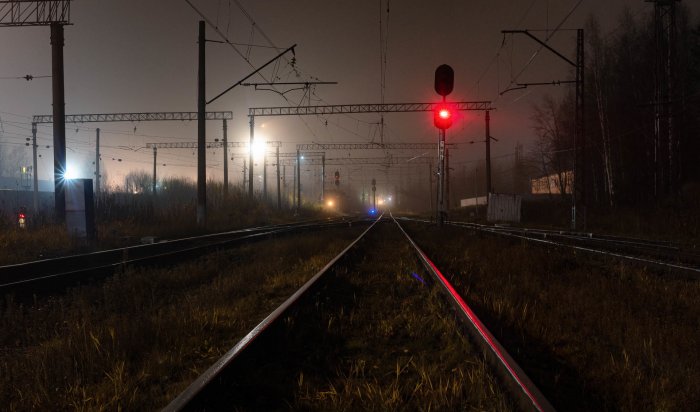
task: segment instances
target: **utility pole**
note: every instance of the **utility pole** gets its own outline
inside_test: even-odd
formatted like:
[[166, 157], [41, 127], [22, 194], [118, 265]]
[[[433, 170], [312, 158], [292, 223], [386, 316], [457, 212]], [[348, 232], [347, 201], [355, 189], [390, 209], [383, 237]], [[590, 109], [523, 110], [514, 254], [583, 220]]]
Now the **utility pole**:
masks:
[[248, 182], [248, 192], [249, 198], [253, 199], [253, 166], [254, 158], [253, 160], [254, 153], [253, 155], [254, 132], [254, 116], [249, 116], [250, 118], [249, 125], [250, 123], [250, 128], [249, 151], [249, 159]]
[[446, 206], [446, 213], [449, 213], [450, 207], [450, 177], [449, 154], [449, 149], [445, 148], [445, 164], [446, 184], [446, 188], [445, 190], [446, 194], [445, 198]]
[[37, 140], [37, 124], [34, 122], [32, 122], [32, 136], [33, 158], [33, 204], [34, 212], [37, 213], [39, 208], [38, 201], [38, 171], [37, 150], [38, 148], [36, 138]]
[[96, 128], [96, 145], [95, 168], [95, 202], [97, 203], [99, 202], [100, 188], [100, 128]]
[[287, 179], [286, 170], [286, 165], [283, 165], [282, 172], [282, 178], [283, 182], [282, 183], [284, 191], [285, 197], [285, 205], [289, 205], [289, 195]]
[[[585, 66], [584, 49], [584, 34], [583, 29], [577, 29], [576, 83], [575, 82], [576, 91], [575, 96], [576, 100], [575, 109], [575, 131], [574, 135], [575, 143], [574, 179], [575, 183], [572, 193], [579, 193], [573, 198], [578, 200], [581, 207], [580, 214], [582, 218], [582, 224], [583, 230], [586, 230], [587, 224], [587, 204], [588, 180], [586, 162], [587, 142], [585, 136], [585, 107], [584, 70]], [[576, 229], [576, 213], [574, 213], [572, 224], [572, 229]], [[574, 200], [574, 211], [576, 207], [576, 200]], [[580, 178], [575, 174], [579, 172]]]
[[229, 186], [228, 177], [229, 177], [228, 172], [228, 152], [227, 129], [227, 120], [223, 118], [223, 193], [224, 201], [226, 201], [228, 197], [228, 184]]
[[153, 146], [153, 165], [152, 192], [154, 196], [156, 194], [157, 174], [157, 147]]
[[281, 200], [280, 173], [280, 169], [279, 146], [277, 146], [276, 149], [276, 161], [277, 193], [277, 208], [281, 210]]
[[[57, 120], [53, 122], [54, 158], [54, 186], [55, 220], [60, 224], [65, 223], [65, 196], [64, 175], [66, 170], [65, 113], [63, 49], [64, 45], [64, 25], [70, 24], [70, 0], [38, 0], [34, 1], [0, 0], [0, 7], [4, 11], [0, 15], [0, 27], [50, 26], [51, 37], [52, 69], [52, 89], [53, 113]], [[37, 176], [37, 169], [32, 172]]]
[[489, 110], [485, 110], [485, 144], [486, 150], [485, 159], [486, 165], [486, 184], [487, 200], [488, 198], [488, 194], [492, 191], [491, 168], [490, 142], [491, 138], [490, 133], [490, 115]]
[[[582, 215], [584, 231], [586, 226], [586, 195], [588, 183], [586, 171], [586, 144], [584, 113], [585, 105], [584, 80], [585, 76], [584, 71], [584, 29], [577, 29], [576, 48], [576, 62], [566, 57], [532, 34], [527, 30], [501, 30], [505, 34], [524, 34], [575, 68], [575, 113], [573, 179], [571, 225], [572, 230], [577, 228], [580, 223], [577, 222], [577, 215]], [[531, 85], [543, 85], [550, 84], [571, 83], [571, 81], [556, 82], [544, 83], [545, 82], [519, 84], [515, 87], [507, 90], [521, 89]]]
[[61, 224], [65, 223], [66, 216], [65, 191], [66, 153], [65, 128], [64, 71], [63, 57], [64, 37], [64, 30], [63, 23], [57, 22], [51, 22], [52, 69], [53, 120], [54, 165], [54, 179], [55, 191], [54, 195], [56, 216], [57, 221]]
[[247, 184], [246, 183], [247, 174], [246, 159], [243, 159], [243, 184], [242, 184], [244, 191]]
[[267, 202], [267, 160], [266, 162], [267, 156], [267, 150], [265, 147], [265, 150], [263, 154], [263, 166], [262, 164], [263, 170], [263, 200]]
[[429, 194], [428, 199], [429, 197], [430, 212], [431, 217], [433, 214], [433, 187], [432, 183], [433, 173], [433, 166], [431, 161], [428, 165], [428, 176], [429, 190]]
[[325, 152], [322, 156], [321, 180], [321, 202], [323, 205], [323, 203], [325, 199]]
[[299, 149], [297, 149], [297, 156], [296, 177], [297, 185], [296, 208], [296, 213], [299, 213], [301, 201], [300, 202], [301, 190], [301, 184], [300, 177], [301, 173], [300, 172], [301, 166], [300, 161], [301, 163], [301, 154]]
[[443, 226], [445, 219], [446, 212], [445, 203], [445, 129], [439, 129], [438, 163], [438, 173], [439, 177], [438, 188], [438, 218], [437, 223], [439, 227]]
[[198, 146], [197, 152], [198, 154], [197, 173], [197, 224], [200, 226], [205, 226], [207, 213], [206, 208], [206, 122], [205, 114], [206, 108], [206, 98], [205, 94], [206, 80], [206, 53], [205, 22], [200, 19], [199, 24], [198, 49], [199, 64], [198, 71]]
[[475, 209], [475, 214], [477, 221], [478, 219], [479, 214], [478, 209], [479, 211], [478, 204], [478, 189], [477, 185], [478, 179], [478, 167], [476, 167], [474, 173], [474, 189]]

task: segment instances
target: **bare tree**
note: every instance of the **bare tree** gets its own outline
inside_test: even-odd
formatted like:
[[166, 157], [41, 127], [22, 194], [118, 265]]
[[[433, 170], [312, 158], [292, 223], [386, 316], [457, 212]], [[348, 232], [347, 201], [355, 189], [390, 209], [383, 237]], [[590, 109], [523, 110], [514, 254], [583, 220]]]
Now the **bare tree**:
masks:
[[612, 154], [610, 124], [608, 116], [609, 108], [608, 97], [610, 93], [609, 86], [610, 82], [609, 67], [609, 48], [605, 47], [604, 41], [600, 35], [600, 29], [597, 20], [591, 18], [587, 23], [586, 33], [588, 33], [589, 63], [590, 68], [589, 72], [592, 76], [592, 91], [595, 98], [595, 105], [602, 148], [603, 172], [605, 187], [605, 192], [610, 206], [614, 206], [615, 190]]
[[124, 189], [127, 192], [135, 194], [144, 193], [149, 193], [151, 189], [152, 179], [151, 175], [144, 171], [130, 171], [125, 177]]
[[570, 189], [570, 182], [566, 175], [571, 172], [573, 167], [572, 135], [571, 112], [573, 106], [571, 96], [567, 96], [561, 103], [557, 103], [550, 95], [546, 95], [541, 103], [533, 106], [533, 114], [531, 118], [533, 122], [533, 128], [537, 136], [536, 145], [536, 153], [541, 165], [542, 173], [547, 176], [556, 174], [556, 183], [562, 196], [565, 196]]

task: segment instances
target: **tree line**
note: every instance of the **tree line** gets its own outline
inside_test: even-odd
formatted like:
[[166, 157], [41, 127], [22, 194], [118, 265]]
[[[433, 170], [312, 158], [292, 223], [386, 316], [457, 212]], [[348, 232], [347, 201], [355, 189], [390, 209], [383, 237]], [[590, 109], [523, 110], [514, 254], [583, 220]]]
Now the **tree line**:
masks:
[[[627, 10], [618, 18], [618, 27], [612, 32], [604, 34], [595, 18], [591, 16], [585, 26], [585, 73], [584, 82], [585, 114], [585, 164], [587, 201], [588, 205], [633, 206], [654, 200], [656, 204], [692, 193], [697, 196], [700, 179], [700, 20], [693, 20], [687, 8], [679, 6], [675, 10], [675, 31], [671, 36], [669, 30], [663, 34], [673, 42], [661, 45], [653, 11], [637, 19]], [[575, 100], [573, 91], [558, 99], [548, 96], [533, 107], [532, 120], [537, 140], [530, 159], [546, 175], [558, 174], [561, 178], [573, 165], [574, 108]], [[659, 87], [665, 88], [666, 101], [659, 101]], [[663, 65], [665, 77], [659, 75], [659, 63]]]

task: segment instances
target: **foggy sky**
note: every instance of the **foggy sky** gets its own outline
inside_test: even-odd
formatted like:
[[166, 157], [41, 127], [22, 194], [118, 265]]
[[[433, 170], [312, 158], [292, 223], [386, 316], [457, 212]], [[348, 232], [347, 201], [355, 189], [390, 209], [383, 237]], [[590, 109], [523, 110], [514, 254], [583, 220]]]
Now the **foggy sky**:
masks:
[[[494, 156], [511, 153], [517, 141], [528, 145], [532, 140], [530, 109], [546, 93], [558, 95], [569, 86], [532, 88], [499, 95], [539, 48], [525, 36], [505, 37], [499, 32], [504, 29], [552, 29], [563, 20], [579, 1], [511, 0], [480, 0], [406, 1], [389, 2], [385, 102], [426, 102], [439, 100], [433, 89], [433, 72], [438, 65], [448, 63], [455, 69], [455, 89], [449, 100], [490, 100], [497, 109], [492, 115], [491, 134], [500, 140], [492, 146]], [[196, 111], [197, 45], [197, 23], [201, 17], [183, 0], [75, 0], [71, 6], [72, 25], [65, 28], [66, 114], [159, 111]], [[321, 0], [239, 0], [259, 27], [281, 49], [296, 43], [297, 74], [283, 61], [278, 70], [279, 81], [338, 81], [338, 86], [317, 86], [310, 104], [379, 103], [380, 95], [379, 1]], [[94, 128], [102, 128], [102, 164], [110, 179], [119, 183], [128, 170], [151, 170], [151, 152], [142, 148], [147, 142], [196, 141], [195, 123], [153, 123], [67, 124], [68, 162], [76, 164], [84, 177], [92, 177]], [[325, 142], [378, 142], [378, 114], [326, 117], [285, 117], [258, 119], [256, 133], [284, 142], [283, 151], [292, 152], [296, 143]], [[16, 147], [29, 135], [30, 116], [51, 113], [51, 78], [31, 80], [0, 79], [0, 116], [3, 128], [0, 143], [4, 149]], [[0, 77], [50, 75], [51, 59], [48, 27], [3, 28], [0, 33]], [[231, 110], [235, 119], [229, 123], [229, 141], [248, 140], [248, 108], [289, 105], [279, 94], [239, 87], [209, 106], [207, 110]], [[224, 44], [207, 43], [207, 97], [212, 97], [251, 72], [251, 66]], [[654, 7], [641, 0], [583, 0], [562, 26], [566, 29], [581, 28], [591, 13], [599, 19], [604, 33], [615, 33], [616, 19], [626, 6], [639, 18]], [[251, 24], [231, 0], [191, 0], [234, 42], [268, 45], [259, 31], [251, 37]], [[386, 114], [385, 142], [435, 142], [437, 135], [429, 113]], [[521, 82], [567, 80], [573, 77], [569, 66], [543, 49], [517, 79]], [[162, 176], [195, 176], [195, 156], [188, 151], [159, 151]], [[483, 114], [471, 111], [448, 131], [448, 142], [483, 139]], [[548, 43], [573, 60], [575, 56], [575, 31], [560, 31]], [[461, 146], [453, 155], [455, 164], [483, 158], [483, 144]], [[256, 67], [278, 53], [273, 48], [251, 48], [250, 60]], [[209, 177], [221, 177], [221, 152], [208, 150]], [[49, 179], [52, 172], [51, 149], [41, 149], [40, 179]], [[221, 137], [221, 122], [208, 122], [207, 141]], [[50, 124], [40, 128], [40, 147], [51, 144]], [[241, 159], [231, 164], [231, 181], [238, 179]], [[284, 94], [294, 105], [300, 102], [303, 91]], [[211, 28], [207, 28], [207, 39], [221, 40]], [[386, 25], [386, 0], [382, 1], [381, 16]], [[542, 31], [533, 33], [544, 39], [551, 33]], [[348, 152], [327, 154], [335, 157], [348, 156]], [[695, 13], [699, 8], [684, 1]], [[271, 68], [262, 73], [270, 80]]]

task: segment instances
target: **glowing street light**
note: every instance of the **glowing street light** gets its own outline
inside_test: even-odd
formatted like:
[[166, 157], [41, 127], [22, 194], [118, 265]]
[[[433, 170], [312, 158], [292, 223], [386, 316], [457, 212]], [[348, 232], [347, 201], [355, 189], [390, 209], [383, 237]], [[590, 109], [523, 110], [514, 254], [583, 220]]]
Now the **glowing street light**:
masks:
[[252, 153], [254, 158], [257, 159], [261, 159], [264, 155], [266, 151], [266, 141], [259, 139], [257, 139], [253, 141], [252, 146]]
[[69, 164], [67, 164], [66, 169], [63, 175], [64, 179], [66, 180], [70, 180], [75, 179], [79, 177], [76, 169], [73, 165]]

